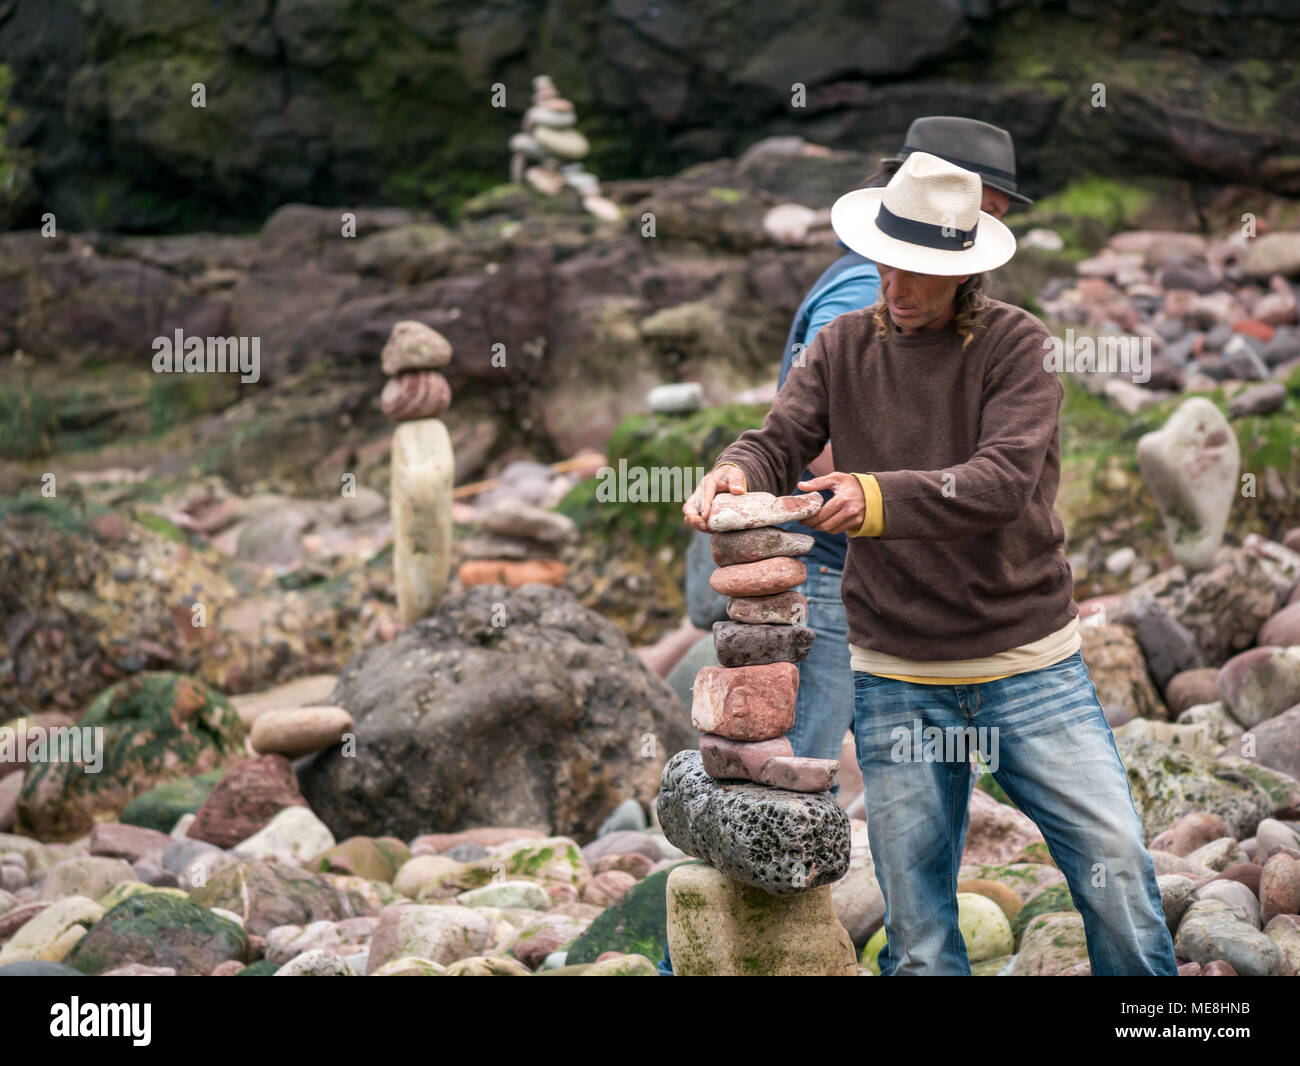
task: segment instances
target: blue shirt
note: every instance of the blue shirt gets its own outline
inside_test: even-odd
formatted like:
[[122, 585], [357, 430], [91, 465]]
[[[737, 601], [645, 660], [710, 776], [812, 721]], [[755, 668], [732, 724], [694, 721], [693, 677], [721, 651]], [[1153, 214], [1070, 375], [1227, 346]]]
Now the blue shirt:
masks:
[[[875, 303], [879, 291], [880, 279], [875, 262], [849, 251], [829, 267], [811, 288], [796, 312], [788, 338], [780, 371], [779, 386], [784, 384], [800, 353], [805, 352], [821, 328], [843, 313], [859, 310]], [[846, 534], [831, 534], [795, 523], [787, 523], [780, 528], [812, 536], [815, 544], [804, 560], [810, 564], [819, 564], [843, 570], [847, 548]], [[805, 470], [801, 478], [805, 481], [814, 477], [811, 471]], [[832, 494], [823, 490], [822, 496], [828, 500]]]

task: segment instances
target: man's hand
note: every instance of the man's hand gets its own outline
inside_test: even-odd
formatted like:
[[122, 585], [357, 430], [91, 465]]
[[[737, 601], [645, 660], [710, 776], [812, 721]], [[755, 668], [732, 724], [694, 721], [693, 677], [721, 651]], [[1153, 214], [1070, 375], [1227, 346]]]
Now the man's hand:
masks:
[[840, 533], [860, 528], [865, 518], [866, 501], [860, 481], [854, 475], [841, 472], [833, 472], [804, 482], [799, 482], [797, 487], [804, 491], [832, 490], [834, 495], [816, 515], [806, 521], [804, 525], [831, 533]]
[[696, 529], [707, 532], [707, 523], [711, 510], [712, 501], [719, 492], [730, 492], [738, 495], [746, 493], [746, 479], [740, 468], [734, 465], [726, 465], [709, 472], [700, 482], [690, 497], [683, 506], [683, 513], [687, 524]]

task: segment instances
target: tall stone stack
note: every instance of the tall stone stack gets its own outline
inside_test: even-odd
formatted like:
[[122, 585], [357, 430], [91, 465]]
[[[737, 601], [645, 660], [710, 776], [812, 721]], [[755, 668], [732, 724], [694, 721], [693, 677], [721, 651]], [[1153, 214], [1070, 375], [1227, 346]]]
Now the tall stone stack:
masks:
[[399, 423], [392, 440], [390, 505], [394, 530], [394, 578], [400, 618], [406, 626], [438, 610], [450, 578], [452, 542], [451, 496], [454, 477], [454, 458], [449, 434], [440, 419], [450, 405], [450, 386], [439, 370], [451, 361], [452, 347], [440, 333], [417, 321], [401, 321], [395, 325], [382, 353], [382, 368], [389, 377], [380, 399], [385, 414]]
[[617, 221], [621, 214], [617, 206], [600, 194], [599, 179], [585, 169], [581, 161], [589, 154], [590, 146], [584, 135], [575, 128], [576, 114], [573, 103], [562, 97], [549, 75], [540, 75], [533, 80], [533, 95], [531, 105], [525, 114], [522, 131], [512, 136], [509, 143], [511, 154], [511, 180], [516, 183], [526, 183], [544, 196], [553, 197], [560, 195], [566, 187], [576, 190], [586, 211], [604, 220]]
[[806, 626], [807, 602], [795, 589], [807, 576], [799, 557], [812, 547], [812, 538], [774, 528], [779, 523], [807, 520], [821, 508], [820, 495], [777, 498], [763, 492], [715, 497], [709, 521], [716, 570], [710, 579], [714, 589], [726, 596], [729, 620], [714, 624], [715, 649], [721, 666], [701, 668], [692, 693], [692, 724], [701, 732], [700, 751], [681, 751], [665, 766], [658, 801], [659, 820], [670, 843], [705, 862], [675, 867], [668, 880], [668, 936], [675, 972], [683, 975], [784, 974], [856, 975], [857, 969], [852, 940], [835, 915], [828, 886], [848, 871], [851, 825], [829, 790], [835, 785], [838, 761], [795, 757], [785, 734], [794, 726], [799, 663], [811, 648], [814, 633]]

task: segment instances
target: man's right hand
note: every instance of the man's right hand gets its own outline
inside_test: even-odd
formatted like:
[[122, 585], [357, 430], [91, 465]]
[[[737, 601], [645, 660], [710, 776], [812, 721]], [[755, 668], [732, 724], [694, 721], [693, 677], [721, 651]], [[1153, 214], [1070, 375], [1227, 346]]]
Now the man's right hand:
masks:
[[713, 499], [719, 492], [729, 492], [738, 495], [747, 493], [745, 474], [736, 465], [726, 465], [709, 472], [700, 482], [690, 497], [683, 506], [683, 513], [687, 524], [695, 529], [706, 532]]

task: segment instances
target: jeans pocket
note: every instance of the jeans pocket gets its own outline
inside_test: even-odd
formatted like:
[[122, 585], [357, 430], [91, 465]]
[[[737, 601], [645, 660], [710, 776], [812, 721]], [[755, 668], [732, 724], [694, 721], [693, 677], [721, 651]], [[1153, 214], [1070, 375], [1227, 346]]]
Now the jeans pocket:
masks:
[[889, 679], [875, 675], [860, 671], [854, 671], [853, 674], [855, 690], [870, 688], [885, 684]]

